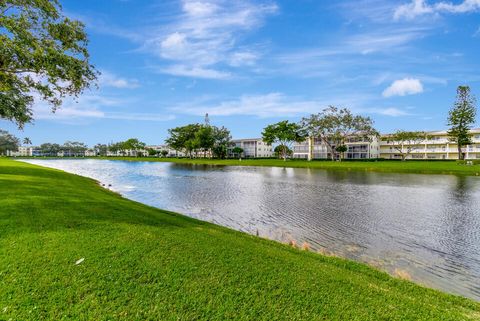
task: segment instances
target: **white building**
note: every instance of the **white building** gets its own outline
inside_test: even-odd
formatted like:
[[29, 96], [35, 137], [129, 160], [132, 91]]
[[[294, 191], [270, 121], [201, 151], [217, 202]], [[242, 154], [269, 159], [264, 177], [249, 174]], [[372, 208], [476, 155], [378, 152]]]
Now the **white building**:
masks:
[[[360, 159], [379, 158], [379, 141], [377, 137], [372, 137], [368, 140], [354, 137], [348, 139], [345, 143], [348, 149], [344, 154], [344, 159]], [[293, 149], [293, 158], [304, 159], [332, 159], [331, 151], [329, 147], [319, 139], [311, 137], [303, 142], [294, 144]]]
[[146, 149], [152, 149], [160, 153], [163, 151], [167, 151], [167, 153], [166, 157], [185, 157], [186, 155], [184, 152], [175, 150], [173, 149], [169, 146], [165, 144], [161, 144], [163, 145], [154, 145], [146, 146]]
[[[406, 159], [437, 159], [454, 160], [458, 159], [458, 151], [457, 144], [450, 141], [448, 136], [447, 131], [435, 131], [431, 132], [427, 132], [427, 139], [415, 145], [405, 145], [403, 146], [389, 140], [389, 135], [382, 136], [380, 143], [380, 157], [387, 159], [401, 159], [402, 157], [397, 148], [399, 148], [404, 151], [410, 147], [412, 150]], [[473, 144], [463, 148], [462, 151], [466, 159], [480, 159], [480, 128], [471, 130]]]
[[260, 138], [255, 138], [251, 139], [242, 139], [232, 140], [231, 145], [228, 149], [228, 156], [233, 157], [237, 156], [232, 151], [234, 147], [239, 147], [243, 149], [243, 157], [248, 158], [266, 158], [273, 157], [273, 149], [271, 145], [266, 143]]
[[33, 154], [35, 147], [21, 146], [19, 146], [17, 151], [13, 151], [7, 150], [6, 155], [12, 157], [29, 157], [33, 156]]
[[[367, 159], [371, 158], [396, 159], [402, 159], [402, 156], [396, 147], [404, 151], [408, 148], [412, 149], [411, 153], [405, 158], [410, 159], [423, 159], [454, 160], [458, 159], [458, 155], [457, 144], [451, 142], [446, 131], [435, 131], [426, 133], [428, 138], [414, 145], [401, 145], [397, 142], [392, 142], [389, 138], [390, 134], [383, 135], [379, 138], [372, 138], [370, 142], [363, 139], [353, 138], [347, 140], [346, 144], [348, 150], [345, 154], [345, 159]], [[303, 159], [330, 159], [331, 155], [330, 151], [324, 143], [318, 139], [311, 138], [301, 143], [296, 143], [293, 147], [293, 157]], [[480, 159], [480, 129], [471, 130], [473, 144], [465, 147], [462, 150], [466, 159]]]

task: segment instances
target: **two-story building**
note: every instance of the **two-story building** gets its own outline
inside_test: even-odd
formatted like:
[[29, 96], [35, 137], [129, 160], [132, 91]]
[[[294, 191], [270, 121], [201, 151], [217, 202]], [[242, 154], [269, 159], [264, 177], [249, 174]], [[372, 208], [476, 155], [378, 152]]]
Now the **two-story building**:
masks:
[[232, 150], [236, 147], [239, 147], [243, 149], [243, 157], [248, 158], [266, 158], [273, 157], [273, 150], [272, 145], [266, 143], [260, 138], [254, 138], [250, 139], [240, 139], [232, 140], [231, 145], [228, 149], [228, 157], [235, 157], [235, 156]]

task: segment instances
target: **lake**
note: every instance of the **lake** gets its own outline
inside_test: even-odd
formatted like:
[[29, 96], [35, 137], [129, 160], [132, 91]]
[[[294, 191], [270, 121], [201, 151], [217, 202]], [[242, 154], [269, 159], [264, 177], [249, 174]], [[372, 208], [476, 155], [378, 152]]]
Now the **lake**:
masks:
[[96, 179], [127, 198], [160, 208], [181, 213], [199, 219], [282, 242], [294, 241], [300, 246], [306, 242], [313, 251], [325, 252], [367, 263], [392, 274], [410, 275], [413, 281], [434, 288], [480, 300], [480, 178], [464, 176], [381, 173], [353, 171], [331, 171], [315, 169], [192, 165], [150, 162], [131, 162], [84, 159], [70, 160], [25, 160], [30, 163], [55, 168]]

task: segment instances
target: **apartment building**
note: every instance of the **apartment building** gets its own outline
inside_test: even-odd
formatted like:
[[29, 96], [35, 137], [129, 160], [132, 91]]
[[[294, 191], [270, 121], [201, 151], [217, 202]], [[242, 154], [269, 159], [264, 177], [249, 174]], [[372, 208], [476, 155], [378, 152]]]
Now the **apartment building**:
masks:
[[33, 146], [19, 146], [17, 151], [13, 151], [7, 150], [6, 155], [12, 157], [24, 157], [39, 156], [43, 156], [43, 155], [39, 147]]
[[[458, 159], [458, 151], [457, 144], [451, 142], [448, 138], [447, 131], [434, 131], [427, 133], [427, 139], [415, 145], [398, 145], [388, 139], [389, 135], [382, 136], [380, 143], [380, 158], [391, 159], [401, 159], [402, 157], [398, 150], [406, 150], [409, 148], [413, 149], [406, 159], [437, 159], [454, 160]], [[465, 159], [480, 159], [480, 128], [471, 130], [473, 144], [465, 147], [462, 150]]]
[[228, 157], [236, 157], [232, 151], [234, 147], [239, 147], [243, 149], [243, 157], [248, 158], [264, 158], [273, 157], [273, 147], [269, 144], [265, 143], [261, 138], [255, 138], [251, 139], [242, 139], [232, 140], [232, 144], [228, 149]]
[[[383, 135], [379, 138], [371, 138], [370, 142], [360, 138], [351, 138], [346, 141], [346, 145], [348, 150], [345, 154], [345, 159], [367, 159], [372, 158], [395, 159], [402, 159], [402, 156], [398, 149], [405, 151], [410, 148], [413, 151], [405, 158], [409, 159], [442, 160], [454, 160], [458, 159], [458, 154], [457, 145], [449, 141], [447, 131], [434, 131], [426, 133], [428, 138], [414, 145], [402, 145], [389, 139], [390, 135], [388, 134]], [[322, 141], [314, 138], [309, 138], [304, 142], [293, 145], [293, 157], [303, 159], [330, 159], [331, 155], [330, 151]], [[480, 159], [480, 129], [471, 130], [473, 144], [465, 147], [462, 149], [465, 159]]]
[[161, 144], [163, 145], [154, 145], [146, 146], [146, 149], [152, 149], [160, 153], [163, 151], [167, 151], [168, 152], [167, 157], [185, 157], [186, 155], [184, 152], [175, 150], [165, 144]]
[[[344, 154], [344, 159], [360, 159], [379, 158], [379, 150], [380, 152], [379, 139], [376, 137], [371, 137], [369, 141], [363, 138], [353, 137], [348, 139], [345, 143], [347, 150]], [[294, 144], [293, 149], [293, 158], [310, 160], [315, 159], [332, 159], [330, 148], [318, 138], [311, 137], [303, 142]]]

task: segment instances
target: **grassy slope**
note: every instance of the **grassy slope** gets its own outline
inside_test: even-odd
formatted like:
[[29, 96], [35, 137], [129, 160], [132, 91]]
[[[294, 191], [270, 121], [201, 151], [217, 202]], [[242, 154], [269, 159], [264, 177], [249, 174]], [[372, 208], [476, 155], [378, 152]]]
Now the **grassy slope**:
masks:
[[[51, 169], [0, 159], [0, 320], [81, 319], [103, 320], [112, 319], [183, 319], [187, 319], [314, 320], [325, 319], [346, 320], [467, 320], [480, 318], [480, 305], [472, 301], [423, 288], [406, 281], [397, 280], [361, 264], [301, 251], [276, 243], [132, 202], [101, 188], [92, 180]], [[86, 258], [82, 264], [74, 265], [79, 258]]]
[[346, 161], [341, 162], [321, 161], [289, 160], [285, 161], [276, 159], [245, 159], [241, 161], [230, 159], [226, 160], [212, 159], [189, 159], [185, 158], [179, 159], [175, 158], [119, 157], [102, 157], [102, 159], [136, 161], [151, 161], [215, 165], [248, 166], [269, 166], [282, 167], [311, 168], [341, 170], [354, 170], [367, 171], [388, 172], [411, 173], [438, 174], [450, 174], [473, 175], [480, 176], [480, 165], [475, 165], [471, 166], [458, 164], [454, 161], [408, 161], [404, 162], [398, 161], [380, 161], [376, 162]]

